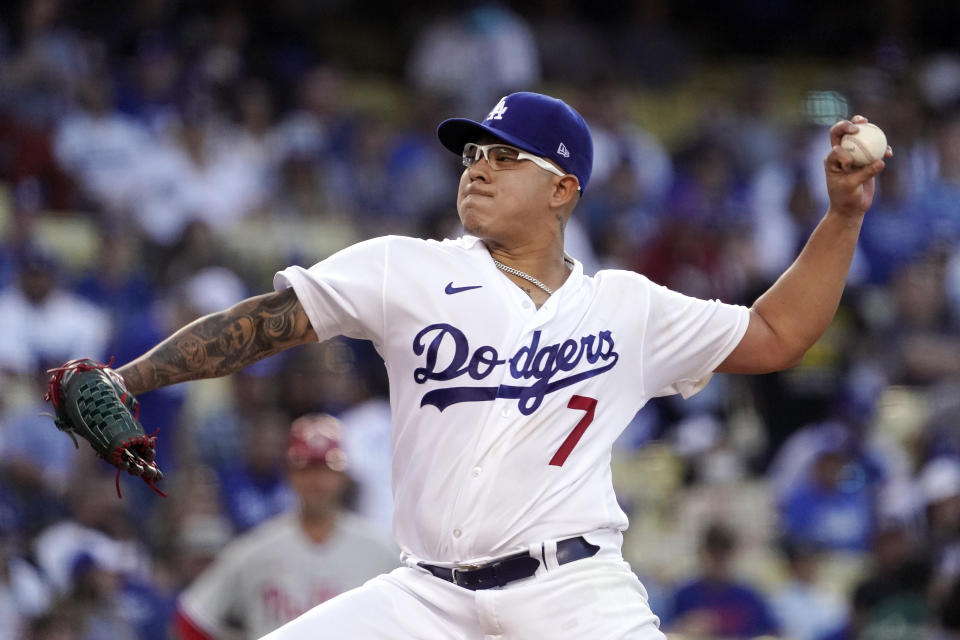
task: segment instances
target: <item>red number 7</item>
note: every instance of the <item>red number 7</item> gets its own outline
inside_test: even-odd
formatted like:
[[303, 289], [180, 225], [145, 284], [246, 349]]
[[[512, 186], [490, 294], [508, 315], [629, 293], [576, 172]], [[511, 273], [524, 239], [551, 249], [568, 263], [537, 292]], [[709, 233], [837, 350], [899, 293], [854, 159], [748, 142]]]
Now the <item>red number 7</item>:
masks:
[[585, 411], [586, 413], [582, 419], [578, 422], [549, 462], [549, 465], [562, 466], [594, 418], [597, 400], [593, 398], [577, 395], [573, 395], [568, 404], [568, 408]]

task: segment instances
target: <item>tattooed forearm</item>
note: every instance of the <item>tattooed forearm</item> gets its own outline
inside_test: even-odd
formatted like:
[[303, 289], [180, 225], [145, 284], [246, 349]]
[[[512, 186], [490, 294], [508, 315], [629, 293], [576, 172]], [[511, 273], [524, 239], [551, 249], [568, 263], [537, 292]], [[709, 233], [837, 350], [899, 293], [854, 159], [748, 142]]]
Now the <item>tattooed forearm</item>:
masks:
[[189, 380], [222, 376], [235, 372], [256, 361], [293, 346], [318, 339], [292, 288], [279, 292], [250, 298], [224, 311], [203, 317], [184, 327], [139, 358], [118, 369], [131, 392], [136, 395], [156, 388]]

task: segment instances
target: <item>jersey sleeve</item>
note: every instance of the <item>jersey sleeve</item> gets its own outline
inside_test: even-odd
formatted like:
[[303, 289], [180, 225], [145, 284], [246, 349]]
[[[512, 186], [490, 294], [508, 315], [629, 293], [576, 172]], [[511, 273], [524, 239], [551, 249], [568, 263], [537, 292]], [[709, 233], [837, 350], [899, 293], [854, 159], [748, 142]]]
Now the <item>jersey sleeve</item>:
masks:
[[643, 347], [644, 375], [644, 389], [649, 396], [660, 396], [678, 393], [687, 398], [700, 391], [708, 382], [713, 372], [733, 350], [745, 334], [749, 321], [749, 310], [743, 306], [726, 304], [717, 300], [706, 301], [681, 294], [659, 285], [651, 285]]
[[273, 285], [277, 291], [292, 287], [304, 309], [320, 341], [340, 335], [352, 338], [369, 339], [379, 346], [382, 342], [384, 317], [384, 289], [390, 238], [384, 237], [364, 241], [342, 250], [307, 269], [297, 266], [288, 267], [275, 275]]
[[186, 612], [179, 608], [174, 611], [170, 625], [172, 628], [173, 636], [179, 640], [216, 640], [211, 633], [197, 625]]
[[240, 591], [242, 580], [243, 553], [225, 552], [221, 553], [207, 569], [185, 590], [179, 596], [177, 606], [180, 615], [185, 617], [194, 628], [213, 637], [228, 637], [232, 632], [226, 621], [236, 618], [243, 606]]

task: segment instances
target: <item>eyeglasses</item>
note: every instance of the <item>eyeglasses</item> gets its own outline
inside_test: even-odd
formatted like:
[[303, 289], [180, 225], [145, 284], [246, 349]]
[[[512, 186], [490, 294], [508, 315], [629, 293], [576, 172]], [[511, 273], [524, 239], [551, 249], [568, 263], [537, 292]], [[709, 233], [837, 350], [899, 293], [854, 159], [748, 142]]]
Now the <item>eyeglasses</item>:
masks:
[[462, 163], [464, 167], [469, 167], [477, 163], [482, 155], [492, 169], [496, 171], [516, 168], [518, 161], [529, 160], [539, 167], [559, 176], [568, 175], [543, 158], [523, 151], [511, 146], [498, 143], [483, 145], [472, 143], [466, 143], [462, 153]]

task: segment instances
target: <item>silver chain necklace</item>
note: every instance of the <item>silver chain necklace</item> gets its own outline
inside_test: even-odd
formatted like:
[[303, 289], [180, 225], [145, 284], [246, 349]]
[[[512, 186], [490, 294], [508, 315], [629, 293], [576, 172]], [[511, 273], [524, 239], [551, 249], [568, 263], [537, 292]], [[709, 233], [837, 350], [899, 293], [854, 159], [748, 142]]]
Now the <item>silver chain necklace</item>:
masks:
[[496, 267], [501, 270], [521, 278], [528, 281], [547, 293], [548, 295], [552, 295], [554, 291], [535, 278], [523, 272], [503, 264], [494, 258], [493, 261]]

